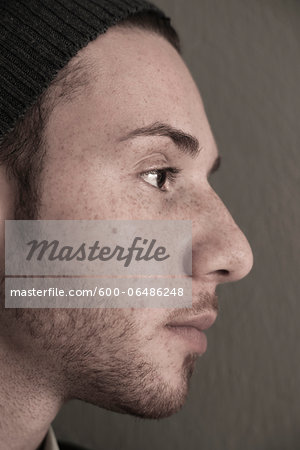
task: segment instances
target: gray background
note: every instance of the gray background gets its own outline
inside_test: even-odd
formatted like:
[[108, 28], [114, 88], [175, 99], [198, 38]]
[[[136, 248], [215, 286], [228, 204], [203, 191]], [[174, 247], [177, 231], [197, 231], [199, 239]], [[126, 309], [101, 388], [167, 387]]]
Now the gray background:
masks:
[[300, 375], [299, 348], [300, 330], [298, 326], [300, 309], [299, 296], [299, 237], [300, 223], [299, 190], [300, 134], [299, 127], [300, 105], [300, 3], [292, 0], [156, 0], [157, 4], [168, 12], [181, 35], [185, 58], [199, 86], [215, 136], [224, 160], [222, 170], [215, 178], [213, 184], [253, 246], [255, 262], [251, 275], [239, 283], [220, 287], [220, 316], [213, 328], [208, 332], [209, 342], [208, 352], [199, 360], [188, 402], [180, 413], [162, 421], [144, 421], [103, 411], [95, 407], [72, 401], [61, 410], [54, 424], [57, 435], [96, 449], [158, 449], [251, 450], [300, 449]]

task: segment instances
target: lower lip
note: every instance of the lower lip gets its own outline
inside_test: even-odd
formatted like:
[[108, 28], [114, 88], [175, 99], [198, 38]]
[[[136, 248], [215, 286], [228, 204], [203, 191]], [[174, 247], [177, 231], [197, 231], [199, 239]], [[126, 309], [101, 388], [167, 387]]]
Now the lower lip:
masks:
[[181, 326], [167, 326], [166, 328], [174, 335], [176, 335], [186, 342], [192, 350], [196, 353], [201, 354], [205, 353], [207, 346], [207, 338], [205, 334], [201, 331], [193, 327]]

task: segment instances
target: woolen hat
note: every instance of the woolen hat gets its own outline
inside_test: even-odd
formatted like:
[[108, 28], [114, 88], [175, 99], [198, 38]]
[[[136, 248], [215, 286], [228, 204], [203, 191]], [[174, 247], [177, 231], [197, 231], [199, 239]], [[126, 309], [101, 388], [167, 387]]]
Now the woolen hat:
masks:
[[165, 19], [170, 20], [155, 5], [143, 0], [0, 0], [0, 139], [13, 129], [18, 119], [23, 116], [54, 79], [57, 74], [81, 48], [85, 47], [89, 42], [115, 24], [139, 12], [154, 12]]

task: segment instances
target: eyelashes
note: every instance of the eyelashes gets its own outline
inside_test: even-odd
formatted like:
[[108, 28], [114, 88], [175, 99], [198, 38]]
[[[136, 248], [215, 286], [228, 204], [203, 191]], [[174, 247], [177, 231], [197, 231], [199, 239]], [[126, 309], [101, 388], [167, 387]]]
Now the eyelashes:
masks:
[[174, 167], [169, 167], [165, 168], [157, 168], [144, 172], [140, 173], [141, 178], [147, 183], [159, 190], [164, 192], [168, 191], [168, 184], [175, 183], [176, 179], [177, 179], [178, 175], [182, 170]]

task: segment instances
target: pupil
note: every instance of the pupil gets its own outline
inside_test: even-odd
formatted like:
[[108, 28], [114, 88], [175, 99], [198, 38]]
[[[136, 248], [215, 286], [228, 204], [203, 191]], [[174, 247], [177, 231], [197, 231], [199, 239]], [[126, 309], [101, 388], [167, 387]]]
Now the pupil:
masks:
[[165, 185], [166, 177], [166, 172], [164, 171], [160, 171], [158, 172], [157, 183], [159, 188], [163, 187], [164, 183]]

